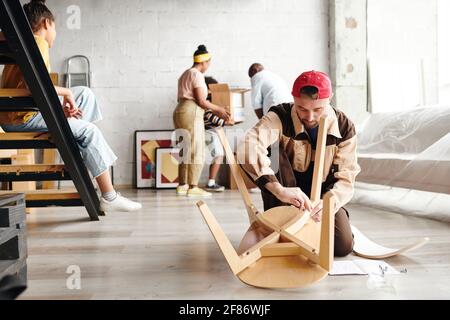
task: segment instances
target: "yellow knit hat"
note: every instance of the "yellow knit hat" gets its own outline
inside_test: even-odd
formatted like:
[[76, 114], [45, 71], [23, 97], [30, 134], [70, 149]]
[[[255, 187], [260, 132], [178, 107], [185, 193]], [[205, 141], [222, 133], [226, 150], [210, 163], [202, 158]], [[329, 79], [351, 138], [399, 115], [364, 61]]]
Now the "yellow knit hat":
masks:
[[205, 45], [200, 45], [194, 54], [193, 60], [194, 58], [194, 63], [201, 63], [207, 61], [208, 61], [211, 59], [211, 55], [209, 54]]

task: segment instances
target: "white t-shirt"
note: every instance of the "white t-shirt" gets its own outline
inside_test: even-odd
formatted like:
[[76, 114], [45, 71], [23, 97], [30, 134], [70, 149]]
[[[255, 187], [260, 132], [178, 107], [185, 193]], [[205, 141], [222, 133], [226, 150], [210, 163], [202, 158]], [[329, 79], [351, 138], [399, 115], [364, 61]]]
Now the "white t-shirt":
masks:
[[263, 109], [263, 114], [266, 115], [271, 107], [284, 103], [289, 103], [294, 101], [290, 90], [286, 82], [279, 76], [267, 70], [264, 70], [254, 75], [251, 79], [252, 93], [252, 104], [254, 109]]

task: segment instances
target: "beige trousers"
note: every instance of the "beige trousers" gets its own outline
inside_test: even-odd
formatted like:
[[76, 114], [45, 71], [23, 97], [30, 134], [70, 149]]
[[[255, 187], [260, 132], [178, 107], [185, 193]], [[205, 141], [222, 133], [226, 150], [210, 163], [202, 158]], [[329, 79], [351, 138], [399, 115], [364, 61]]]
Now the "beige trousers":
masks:
[[198, 184], [205, 160], [205, 143], [204, 114], [204, 110], [196, 104], [196, 102], [192, 100], [181, 100], [175, 110], [173, 116], [173, 118], [175, 129], [184, 129], [184, 134], [189, 134], [188, 143], [180, 143], [183, 147], [180, 154], [183, 160], [179, 167], [179, 181], [180, 185], [188, 184], [197, 186]]

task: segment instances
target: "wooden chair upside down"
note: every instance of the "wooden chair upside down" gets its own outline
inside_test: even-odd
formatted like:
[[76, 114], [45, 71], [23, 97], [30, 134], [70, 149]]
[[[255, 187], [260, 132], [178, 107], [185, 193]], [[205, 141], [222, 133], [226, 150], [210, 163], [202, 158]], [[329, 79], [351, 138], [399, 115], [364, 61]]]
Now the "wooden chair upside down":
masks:
[[[251, 199], [240, 172], [239, 167], [223, 130], [221, 127], [217, 132], [224, 148], [226, 157], [232, 174], [235, 180], [246, 207], [251, 226], [241, 241], [240, 247], [245, 249], [242, 254], [238, 254], [205, 202], [201, 201], [196, 204], [232, 271], [242, 282], [252, 286], [264, 288], [298, 288], [312, 284], [326, 277], [332, 267], [334, 258], [334, 213], [335, 208], [333, 195], [329, 192], [323, 196], [323, 210], [321, 222], [317, 223], [311, 219], [311, 213], [305, 210], [301, 210], [293, 206], [284, 206], [273, 208], [264, 212], [258, 212]], [[394, 256], [419, 247], [427, 242], [428, 238], [422, 239], [410, 245], [400, 249], [392, 249], [381, 246], [373, 242], [363, 235], [356, 227], [352, 226], [355, 242], [354, 251], [356, 255], [371, 259], [381, 259]], [[319, 203], [323, 176], [325, 155], [327, 118], [323, 116], [320, 121], [315, 158], [315, 163], [311, 193], [311, 201], [314, 207]], [[265, 237], [255, 244], [248, 243], [247, 237], [256, 226], [270, 231]]]
[[[276, 207], [261, 213], [256, 208], [252, 202], [229, 144], [222, 128], [217, 131], [225, 150], [230, 169], [245, 203], [251, 225], [250, 230], [255, 227], [260, 226], [273, 232], [267, 236], [240, 255], [236, 251], [206, 204], [202, 200], [197, 204], [216, 241], [223, 253], [232, 271], [240, 280], [249, 285], [265, 288], [293, 288], [306, 286], [322, 279], [327, 275], [333, 265], [334, 247], [334, 199], [331, 193], [327, 193], [324, 197], [322, 223], [316, 223], [310, 219], [310, 213], [291, 206]], [[316, 154], [311, 200], [315, 206], [320, 200], [320, 192], [324, 163], [326, 136], [326, 120], [324, 116], [320, 122]], [[246, 235], [243, 239], [240, 247], [248, 247]]]

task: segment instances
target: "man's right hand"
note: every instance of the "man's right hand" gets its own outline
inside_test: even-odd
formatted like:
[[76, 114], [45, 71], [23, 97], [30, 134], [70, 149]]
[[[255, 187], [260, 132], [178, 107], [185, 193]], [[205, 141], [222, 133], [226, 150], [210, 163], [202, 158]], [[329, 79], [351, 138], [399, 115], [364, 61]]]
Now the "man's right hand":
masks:
[[287, 203], [301, 209], [304, 209], [311, 212], [314, 209], [310, 200], [306, 195], [300, 188], [291, 188], [283, 187], [280, 183], [276, 182], [268, 182], [265, 187], [268, 190], [283, 203]]

